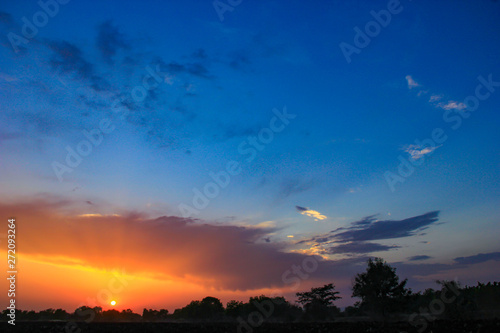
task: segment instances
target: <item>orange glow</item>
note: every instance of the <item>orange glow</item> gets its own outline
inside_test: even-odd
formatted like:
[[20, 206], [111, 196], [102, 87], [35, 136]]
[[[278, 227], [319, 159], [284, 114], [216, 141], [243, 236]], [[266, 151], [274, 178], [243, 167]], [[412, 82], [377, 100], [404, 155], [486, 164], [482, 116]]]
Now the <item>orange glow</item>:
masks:
[[[167, 309], [171, 312], [186, 305], [191, 301], [211, 295], [220, 299], [224, 303], [232, 299], [247, 300], [251, 296], [271, 293], [272, 289], [265, 289], [241, 291], [219, 290], [196, 283], [190, 279], [156, 279], [144, 276], [123, 274], [118, 270], [104, 270], [79, 264], [77, 259], [63, 258], [57, 263], [42, 256], [32, 256], [20, 254], [18, 255], [19, 269], [23, 274], [18, 282], [16, 296], [16, 305], [20, 309], [32, 309], [38, 311], [49, 308], [62, 308], [70, 312], [83, 305], [93, 307], [98, 306], [106, 309], [110, 307], [121, 307], [114, 297], [118, 296], [120, 303], [138, 313], [144, 308]], [[0, 287], [7, 291], [7, 283], [2, 280]], [[6, 293], [0, 296], [1, 301], [5, 302]], [[6, 252], [0, 250], [0, 256], [7, 256]]]
[[[255, 295], [287, 292], [290, 285], [282, 285], [281, 274], [304, 257], [298, 254], [283, 254], [270, 247], [254, 244], [254, 238], [260, 234], [260, 229], [231, 226], [215, 226], [191, 223], [172, 217], [150, 220], [130, 214], [124, 216], [96, 215], [82, 217], [80, 212], [69, 212], [68, 204], [35, 201], [16, 204], [0, 204], [0, 215], [7, 216], [15, 215], [19, 223], [16, 230], [19, 238], [19, 245], [16, 252], [16, 267], [19, 272], [16, 288], [16, 308], [24, 310], [64, 309], [72, 314], [80, 306], [100, 307], [105, 310], [113, 307], [120, 311], [129, 308], [139, 314], [143, 308], [174, 310], [186, 306], [191, 300], [200, 300], [207, 296], [218, 297], [224, 304], [232, 299], [244, 301]], [[5, 239], [0, 238], [0, 256], [7, 258]], [[0, 286], [1, 290], [9, 290], [8, 279], [1, 279]], [[7, 293], [0, 293], [0, 303], [8, 303]], [[243, 261], [239, 253], [255, 253]], [[267, 264], [265, 258], [273, 258], [273, 265]], [[272, 286], [282, 287], [276, 290]]]

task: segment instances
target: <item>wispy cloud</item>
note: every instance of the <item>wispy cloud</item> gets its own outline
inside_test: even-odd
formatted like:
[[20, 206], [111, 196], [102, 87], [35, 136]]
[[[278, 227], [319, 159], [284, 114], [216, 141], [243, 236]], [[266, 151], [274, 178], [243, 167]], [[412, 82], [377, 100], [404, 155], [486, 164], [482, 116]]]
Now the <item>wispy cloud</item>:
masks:
[[334, 239], [345, 242], [350, 241], [365, 241], [398, 238], [414, 236], [417, 232], [425, 229], [438, 221], [439, 211], [434, 211], [421, 215], [412, 217], [402, 220], [382, 220], [370, 221], [369, 223], [359, 224], [355, 223], [345, 231], [332, 236]]
[[296, 206], [296, 208], [299, 212], [300, 214], [314, 218], [315, 221], [327, 219], [327, 216], [323, 215], [317, 211], [309, 209], [309, 208], [298, 206]]
[[[376, 215], [368, 216], [358, 221], [354, 221], [347, 227], [340, 227], [328, 233], [315, 236], [309, 239], [305, 239], [296, 243], [296, 245], [304, 244], [309, 246], [318, 252], [333, 254], [365, 254], [373, 252], [386, 251], [399, 248], [399, 245], [386, 245], [374, 243], [372, 241], [399, 238], [410, 237], [416, 235], [438, 221], [439, 210], [401, 220], [377, 220]], [[307, 208], [297, 206], [297, 210], [302, 210]]]
[[441, 146], [428, 147], [424, 147], [417, 145], [407, 145], [401, 150], [403, 150], [409, 154], [413, 160], [417, 160], [428, 154], [432, 153], [435, 150]]
[[432, 103], [436, 102], [442, 99], [443, 97], [443, 95], [434, 95], [436, 94], [430, 96], [432, 97], [429, 98], [429, 102]]
[[279, 200], [285, 199], [291, 195], [304, 192], [312, 188], [316, 183], [312, 180], [308, 180], [300, 178], [284, 178], [279, 185], [279, 192], [277, 196]]
[[394, 245], [384, 245], [376, 243], [364, 242], [349, 242], [351, 243], [344, 244], [329, 248], [328, 251], [331, 254], [342, 254], [346, 253], [355, 254], [366, 254], [374, 252], [384, 251], [388, 251], [388, 250], [400, 248], [400, 246]]
[[117, 27], [112, 24], [111, 21], [107, 21], [98, 26], [98, 35], [96, 41], [96, 45], [106, 63], [112, 64], [114, 59], [113, 58], [117, 52], [121, 49], [127, 49], [131, 46], [125, 41], [124, 35], [118, 31]]
[[421, 85], [419, 84], [409, 75], [408, 75], [404, 78], [406, 78], [409, 90], [410, 89], [412, 89], [419, 86]]
[[500, 261], [500, 252], [493, 252], [489, 253], [480, 253], [476, 255], [464, 257], [458, 257], [453, 260], [458, 264], [465, 265], [476, 264], [492, 260], [495, 261]]
[[415, 256], [414, 256], [407, 258], [409, 261], [421, 261], [433, 258], [427, 255], [417, 255]]
[[446, 110], [450, 110], [452, 109], [461, 110], [466, 108], [466, 106], [464, 103], [460, 102], [452, 101], [448, 101], [448, 103], [440, 103], [435, 106]]

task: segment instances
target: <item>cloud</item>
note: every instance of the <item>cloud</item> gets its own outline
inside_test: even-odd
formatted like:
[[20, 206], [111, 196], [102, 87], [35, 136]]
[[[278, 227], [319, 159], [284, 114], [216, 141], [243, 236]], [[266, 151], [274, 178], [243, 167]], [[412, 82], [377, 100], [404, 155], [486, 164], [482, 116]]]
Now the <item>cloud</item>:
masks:
[[125, 41], [123, 34], [119, 32], [117, 28], [109, 21], [107, 21], [98, 26], [98, 33], [96, 41], [96, 45], [106, 63], [111, 64], [113, 63], [113, 58], [119, 49], [127, 49], [131, 46]]
[[243, 69], [247, 66], [251, 64], [249, 57], [247, 52], [240, 50], [242, 51], [237, 51], [230, 54], [229, 57], [229, 66], [234, 69]]
[[[74, 202], [66, 200], [45, 200], [41, 199], [8, 204], [0, 203], [0, 216], [15, 216], [18, 221], [22, 221], [18, 228], [23, 235], [23, 255], [28, 257], [47, 258], [64, 257], [81, 265], [101, 269], [123, 269], [129, 273], [161, 279], [177, 278], [219, 289], [243, 290], [285, 286], [281, 276], [294, 265], [301, 265], [304, 259], [311, 257], [304, 254], [283, 252], [281, 246], [264, 240], [276, 229], [270, 228], [254, 228], [224, 225], [214, 225], [201, 220], [186, 219], [174, 216], [164, 216], [156, 218], [150, 218], [143, 214], [129, 211], [121, 211], [119, 215], [97, 213], [80, 215], [81, 211]], [[331, 277], [332, 267], [340, 264], [316, 259], [322, 262], [318, 264], [317, 277]]]
[[[358, 243], [377, 240], [381, 240], [397, 238], [410, 237], [428, 228], [429, 226], [438, 222], [439, 211], [433, 211], [420, 215], [401, 220], [377, 220], [374, 215], [366, 217], [358, 221], [352, 222], [349, 227], [341, 227], [331, 231], [328, 233], [315, 236], [309, 239], [301, 240], [295, 244], [309, 244], [313, 246], [322, 245], [328, 245], [350, 243]], [[358, 244], [350, 245], [353, 249], [356, 247], [368, 249], [370, 245], [365, 245], [370, 243]], [[307, 208], [296, 206], [297, 210], [302, 211], [307, 211]], [[350, 248], [347, 245], [344, 249]]]
[[404, 78], [406, 78], [408, 84], [408, 88], [410, 89], [420, 86], [410, 75], [408, 75]]
[[90, 78], [93, 74], [93, 65], [84, 59], [82, 51], [75, 45], [69, 42], [65, 41], [60, 42], [56, 41], [50, 41], [48, 44], [49, 48], [53, 51], [53, 55], [50, 60], [50, 64], [53, 69], [59, 71], [64, 74], [75, 73], [80, 78]]
[[480, 253], [476, 255], [464, 257], [458, 257], [453, 260], [458, 264], [463, 265], [467, 265], [476, 264], [492, 260], [496, 261], [500, 261], [500, 252], [493, 252], [489, 253]]
[[[14, 20], [11, 14], [0, 10], [0, 44], [8, 49], [15, 51], [15, 47], [14, 49], [8, 37], [8, 33], [12, 32], [22, 36], [20, 32], [21, 32], [21, 27]], [[17, 49], [21, 54], [25, 54], [27, 52], [27, 48], [23, 45], [17, 45]]]
[[445, 110], [449, 110], [453, 109], [454, 110], [461, 110], [466, 108], [466, 106], [464, 103], [460, 102], [453, 101], [449, 101], [446, 104], [442, 103], [437, 104], [436, 106]]
[[96, 91], [103, 91], [110, 88], [110, 84], [103, 78], [95, 74], [94, 66], [84, 58], [83, 53], [76, 45], [66, 41], [48, 41], [47, 45], [53, 52], [51, 57], [49, 63], [53, 70], [57, 71], [61, 74], [74, 74], [76, 79], [83, 80], [90, 85], [90, 87]]
[[327, 216], [323, 215], [317, 211], [307, 208], [299, 206], [296, 206], [296, 208], [300, 213], [300, 214], [311, 217], [315, 219], [315, 221], [327, 219]]
[[333, 235], [332, 238], [340, 242], [359, 241], [367, 241], [388, 239], [408, 237], [416, 235], [420, 231], [425, 229], [429, 226], [436, 223], [439, 219], [439, 211], [434, 211], [401, 220], [381, 220], [373, 221], [360, 225], [355, 222], [345, 231]]
[[[65, 200], [34, 199], [29, 201], [0, 203], [0, 216], [15, 216], [19, 222], [18, 231], [23, 236], [23, 254], [26, 262], [35, 259], [39, 265], [47, 264], [64, 265], [68, 267], [126, 271], [127, 274], [169, 281], [181, 281], [198, 284], [213, 292], [223, 290], [242, 291], [263, 288], [292, 288], [297, 277], [292, 268], [302, 265], [305, 259], [317, 261], [317, 268], [300, 287], [303, 291], [313, 285], [322, 285], [334, 279], [341, 292], [349, 296], [353, 276], [365, 269], [368, 257], [363, 255], [339, 260], [328, 260], [302, 253], [285, 253], [283, 248], [268, 239], [269, 229], [210, 224], [202, 220], [185, 219], [173, 216], [149, 217], [139, 212], [121, 210], [119, 216], [108, 214], [80, 217], [82, 203]], [[479, 260], [463, 260], [463, 264], [428, 264], [408, 262], [390, 263], [401, 277], [408, 277], [412, 283], [422, 281], [421, 288], [428, 288], [431, 280], [447, 278], [454, 269], [480, 262], [485, 258], [499, 258], [499, 252], [491, 254], [481, 254], [465, 258], [483, 257]], [[363, 244], [351, 245], [360, 253], [365, 249], [381, 250], [380, 245]], [[489, 265], [492, 274], [498, 273], [498, 266]], [[287, 271], [291, 273], [286, 283], [282, 278]], [[347, 249], [348, 244], [341, 244], [336, 251]], [[61, 281], [55, 276], [51, 283], [58, 285]], [[36, 282], [25, 281], [31, 285]], [[462, 276], [461, 282], [468, 277]], [[83, 204], [84, 210], [89, 207]]]
[[417, 255], [415, 256], [414, 256], [407, 258], [409, 261], [420, 261], [425, 260], [433, 258], [432, 257], [425, 255]]
[[[386, 245], [370, 242], [371, 241], [398, 238], [413, 236], [437, 222], [438, 220], [439, 211], [435, 211], [402, 220], [377, 220], [374, 215], [368, 216], [358, 221], [352, 222], [349, 227], [340, 227], [326, 234], [318, 235], [311, 238], [299, 241], [295, 245], [306, 244], [319, 253], [336, 254], [346, 254], [357, 255], [375, 252], [387, 251], [400, 248], [398, 245]], [[296, 206], [297, 210], [304, 212], [309, 210], [304, 207]]]
[[400, 246], [392, 245], [391, 246], [374, 243], [364, 242], [352, 242], [350, 243], [344, 244], [337, 246], [329, 248], [328, 251], [331, 254], [341, 254], [348, 253], [363, 254], [367, 254], [373, 252], [387, 251], [393, 249], [400, 248]]
[[402, 149], [409, 154], [413, 160], [415, 160], [419, 159], [424, 156], [431, 153], [438, 148], [442, 146], [427, 147], [423, 148], [422, 146], [416, 145], [407, 145], [407, 146]]
[[14, 25], [14, 21], [12, 17], [9, 13], [1, 11], [0, 12], [0, 23], [1, 23], [7, 26], [12, 26]]
[[284, 178], [279, 185], [278, 199], [284, 199], [292, 195], [304, 192], [310, 189], [314, 186], [314, 180], [305, 180], [297, 178]]
[[197, 50], [190, 56], [195, 59], [199, 59], [204, 60], [208, 58], [208, 56], [205, 50], [201, 48]]
[[441, 95], [431, 95], [430, 99], [429, 97], [429, 102], [432, 103], [440, 100], [444, 97]]
[[160, 66], [170, 73], [175, 75], [176, 74], [188, 74], [202, 78], [209, 79], [215, 78], [209, 71], [205, 65], [200, 62], [195, 62], [189, 63], [189, 62], [182, 64], [176, 61], [172, 61], [167, 63], [160, 61]]

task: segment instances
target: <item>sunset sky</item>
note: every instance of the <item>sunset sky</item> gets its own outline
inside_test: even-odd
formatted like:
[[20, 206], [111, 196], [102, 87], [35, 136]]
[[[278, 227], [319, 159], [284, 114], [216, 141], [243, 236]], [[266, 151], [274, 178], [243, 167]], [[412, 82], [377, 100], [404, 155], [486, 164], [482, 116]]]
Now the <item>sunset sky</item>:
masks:
[[[368, 257], [384, 257], [415, 291], [436, 286], [435, 279], [457, 279], [464, 284], [499, 280], [500, 270], [500, 63], [500, 2], [487, 0], [439, 1], [196, 1], [45, 1], [3, 1], [0, 6], [0, 216], [4, 224], [0, 231], [0, 253], [6, 258], [7, 219], [15, 217], [18, 264], [17, 307], [24, 309], [63, 308], [70, 312], [80, 305], [109, 307], [109, 300], [117, 300], [116, 309], [166, 308], [170, 311], [206, 296], [247, 301], [250, 296], [273, 293], [294, 301], [294, 293], [333, 282], [343, 299], [335, 303], [340, 306], [352, 305], [356, 299], [350, 299], [353, 276], [365, 270]], [[7, 282], [3, 279], [0, 301], [7, 305]]]

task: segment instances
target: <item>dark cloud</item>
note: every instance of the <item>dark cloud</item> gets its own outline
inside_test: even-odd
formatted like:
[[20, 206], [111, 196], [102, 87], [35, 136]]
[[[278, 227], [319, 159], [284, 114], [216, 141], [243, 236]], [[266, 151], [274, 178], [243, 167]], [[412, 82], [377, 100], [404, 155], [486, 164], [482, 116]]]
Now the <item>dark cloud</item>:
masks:
[[308, 209], [309, 208], [299, 206], [295, 206], [298, 211], [307, 211]]
[[49, 48], [54, 52], [50, 60], [50, 64], [52, 68], [64, 74], [75, 73], [79, 78], [90, 79], [93, 75], [93, 65], [84, 59], [82, 51], [75, 45], [66, 41], [50, 41], [48, 44]]
[[351, 223], [354, 226], [363, 226], [368, 225], [376, 221], [376, 215], [372, 215], [364, 218], [362, 220]]
[[200, 61], [181, 63], [177, 61], [164, 62], [161, 58], [156, 58], [154, 63], [158, 63], [162, 71], [165, 72], [176, 75], [181, 74], [187, 74], [206, 79], [213, 79], [214, 77], [209, 71], [205, 65]]
[[236, 51], [238, 52], [231, 53], [229, 56], [229, 66], [234, 69], [240, 69], [238, 70], [245, 69], [249, 64], [250, 66], [251, 62], [249, 58], [247, 53], [244, 51]]
[[[11, 14], [0, 10], [0, 44], [8, 49], [13, 51], [21, 55], [25, 55], [28, 51], [28, 50], [23, 42], [20, 42], [16, 39], [24, 39], [20, 25], [15, 22]], [[14, 40], [13, 45], [8, 36], [12, 33], [10, 37]], [[19, 45], [16, 44], [19, 43]]]
[[305, 180], [297, 178], [284, 178], [279, 185], [277, 199], [280, 200], [285, 199], [291, 195], [299, 193], [304, 192], [310, 189], [314, 186], [314, 181], [310, 180]]
[[[335, 278], [348, 294], [352, 277], [365, 270], [367, 257], [363, 256], [338, 260], [327, 260], [298, 253], [286, 253], [279, 245], [267, 240], [275, 230], [211, 224], [202, 220], [186, 219], [174, 216], [151, 218], [144, 214], [132, 211], [122, 211], [120, 216], [78, 215], [87, 212], [85, 208], [90, 207], [85, 202], [42, 198], [14, 203], [0, 203], [0, 216], [14, 216], [23, 223], [18, 226], [19, 233], [23, 235], [23, 252], [25, 256], [36, 256], [39, 262], [57, 263], [58, 258], [64, 257], [85, 266], [103, 269], [120, 268], [130, 273], [154, 277], [158, 279], [187, 279], [192, 282], [219, 289], [230, 290], [242, 290], [291, 286], [296, 275], [288, 274], [288, 282], [283, 277], [286, 272], [292, 273], [292, 267], [314, 262], [318, 265], [313, 273], [308, 274], [307, 283], [320, 285]], [[446, 278], [448, 271], [488, 260], [500, 260], [500, 252], [495, 252], [455, 259], [455, 264], [437, 264], [391, 263], [401, 278], [431, 276], [433, 281], [438, 274]], [[382, 245], [358, 242], [351, 250], [360, 253], [362, 249], [380, 250]], [[337, 251], [347, 250], [349, 243], [337, 247]], [[52, 231], [48, 237], [40, 238], [47, 230]]]
[[87, 85], [97, 92], [103, 91], [111, 89], [111, 86], [106, 79], [96, 74], [93, 65], [84, 58], [83, 53], [76, 45], [66, 41], [48, 41], [47, 45], [53, 52], [49, 62], [52, 69], [60, 74], [73, 74], [75, 79], [82, 80]]
[[206, 51], [203, 49], [201, 48], [192, 53], [192, 58], [197, 59], [204, 60], [208, 58]]
[[93, 89], [98, 92], [103, 91], [109, 91], [111, 88], [111, 86], [108, 81], [99, 76], [95, 75], [92, 75], [90, 79], [90, 87]]
[[435, 224], [438, 220], [439, 211], [433, 211], [425, 214], [401, 220], [386, 220], [378, 221], [373, 219], [373, 217], [366, 218], [360, 221], [354, 222], [351, 225], [347, 230], [332, 236], [332, 238], [340, 242], [380, 240], [413, 236], [430, 225]]
[[464, 257], [458, 257], [453, 260], [458, 264], [463, 265], [467, 265], [476, 264], [492, 260], [496, 261], [500, 261], [500, 252], [493, 252], [489, 253], [480, 253], [476, 255]]
[[[374, 243], [364, 242], [354, 242], [345, 244], [329, 248], [328, 251], [331, 254], [342, 254], [346, 253], [361, 254], [367, 254], [373, 252], [387, 251], [393, 249], [400, 248], [400, 246], [393, 245], [391, 246]], [[318, 241], [320, 240], [315, 240]]]
[[208, 70], [203, 64], [199, 63], [192, 63], [180, 64], [176, 62], [169, 62], [166, 66], [167, 71], [173, 74], [178, 74], [185, 73], [193, 75], [199, 77], [209, 79], [214, 77], [209, 74]]
[[[326, 249], [326, 246], [330, 246], [327, 250], [328, 253], [359, 254], [363, 254], [400, 248], [400, 246], [394, 245], [390, 246], [369, 242], [368, 241], [380, 240], [397, 238], [415, 236], [420, 231], [432, 224], [435, 224], [438, 220], [439, 211], [435, 211], [402, 220], [388, 220], [380, 221], [375, 218], [376, 215], [368, 216], [358, 221], [352, 222], [349, 227], [340, 227], [328, 233], [315, 236], [309, 239], [304, 239], [295, 244], [304, 244], [309, 243]], [[297, 210], [301, 211], [308, 210], [305, 207], [296, 206]]]
[[129, 49], [129, 44], [125, 40], [124, 35], [109, 21], [107, 21], [98, 26], [98, 33], [96, 41], [96, 45], [106, 63], [110, 64], [114, 64], [114, 57], [119, 49]]
[[0, 24], [1, 24], [7, 27], [12, 27], [16, 24], [15, 23], [11, 15], [11, 14], [8, 13], [3, 11], [0, 11]]
[[433, 258], [432, 257], [427, 255], [417, 255], [415, 256], [414, 256], [407, 258], [409, 261], [421, 261], [429, 259]]

